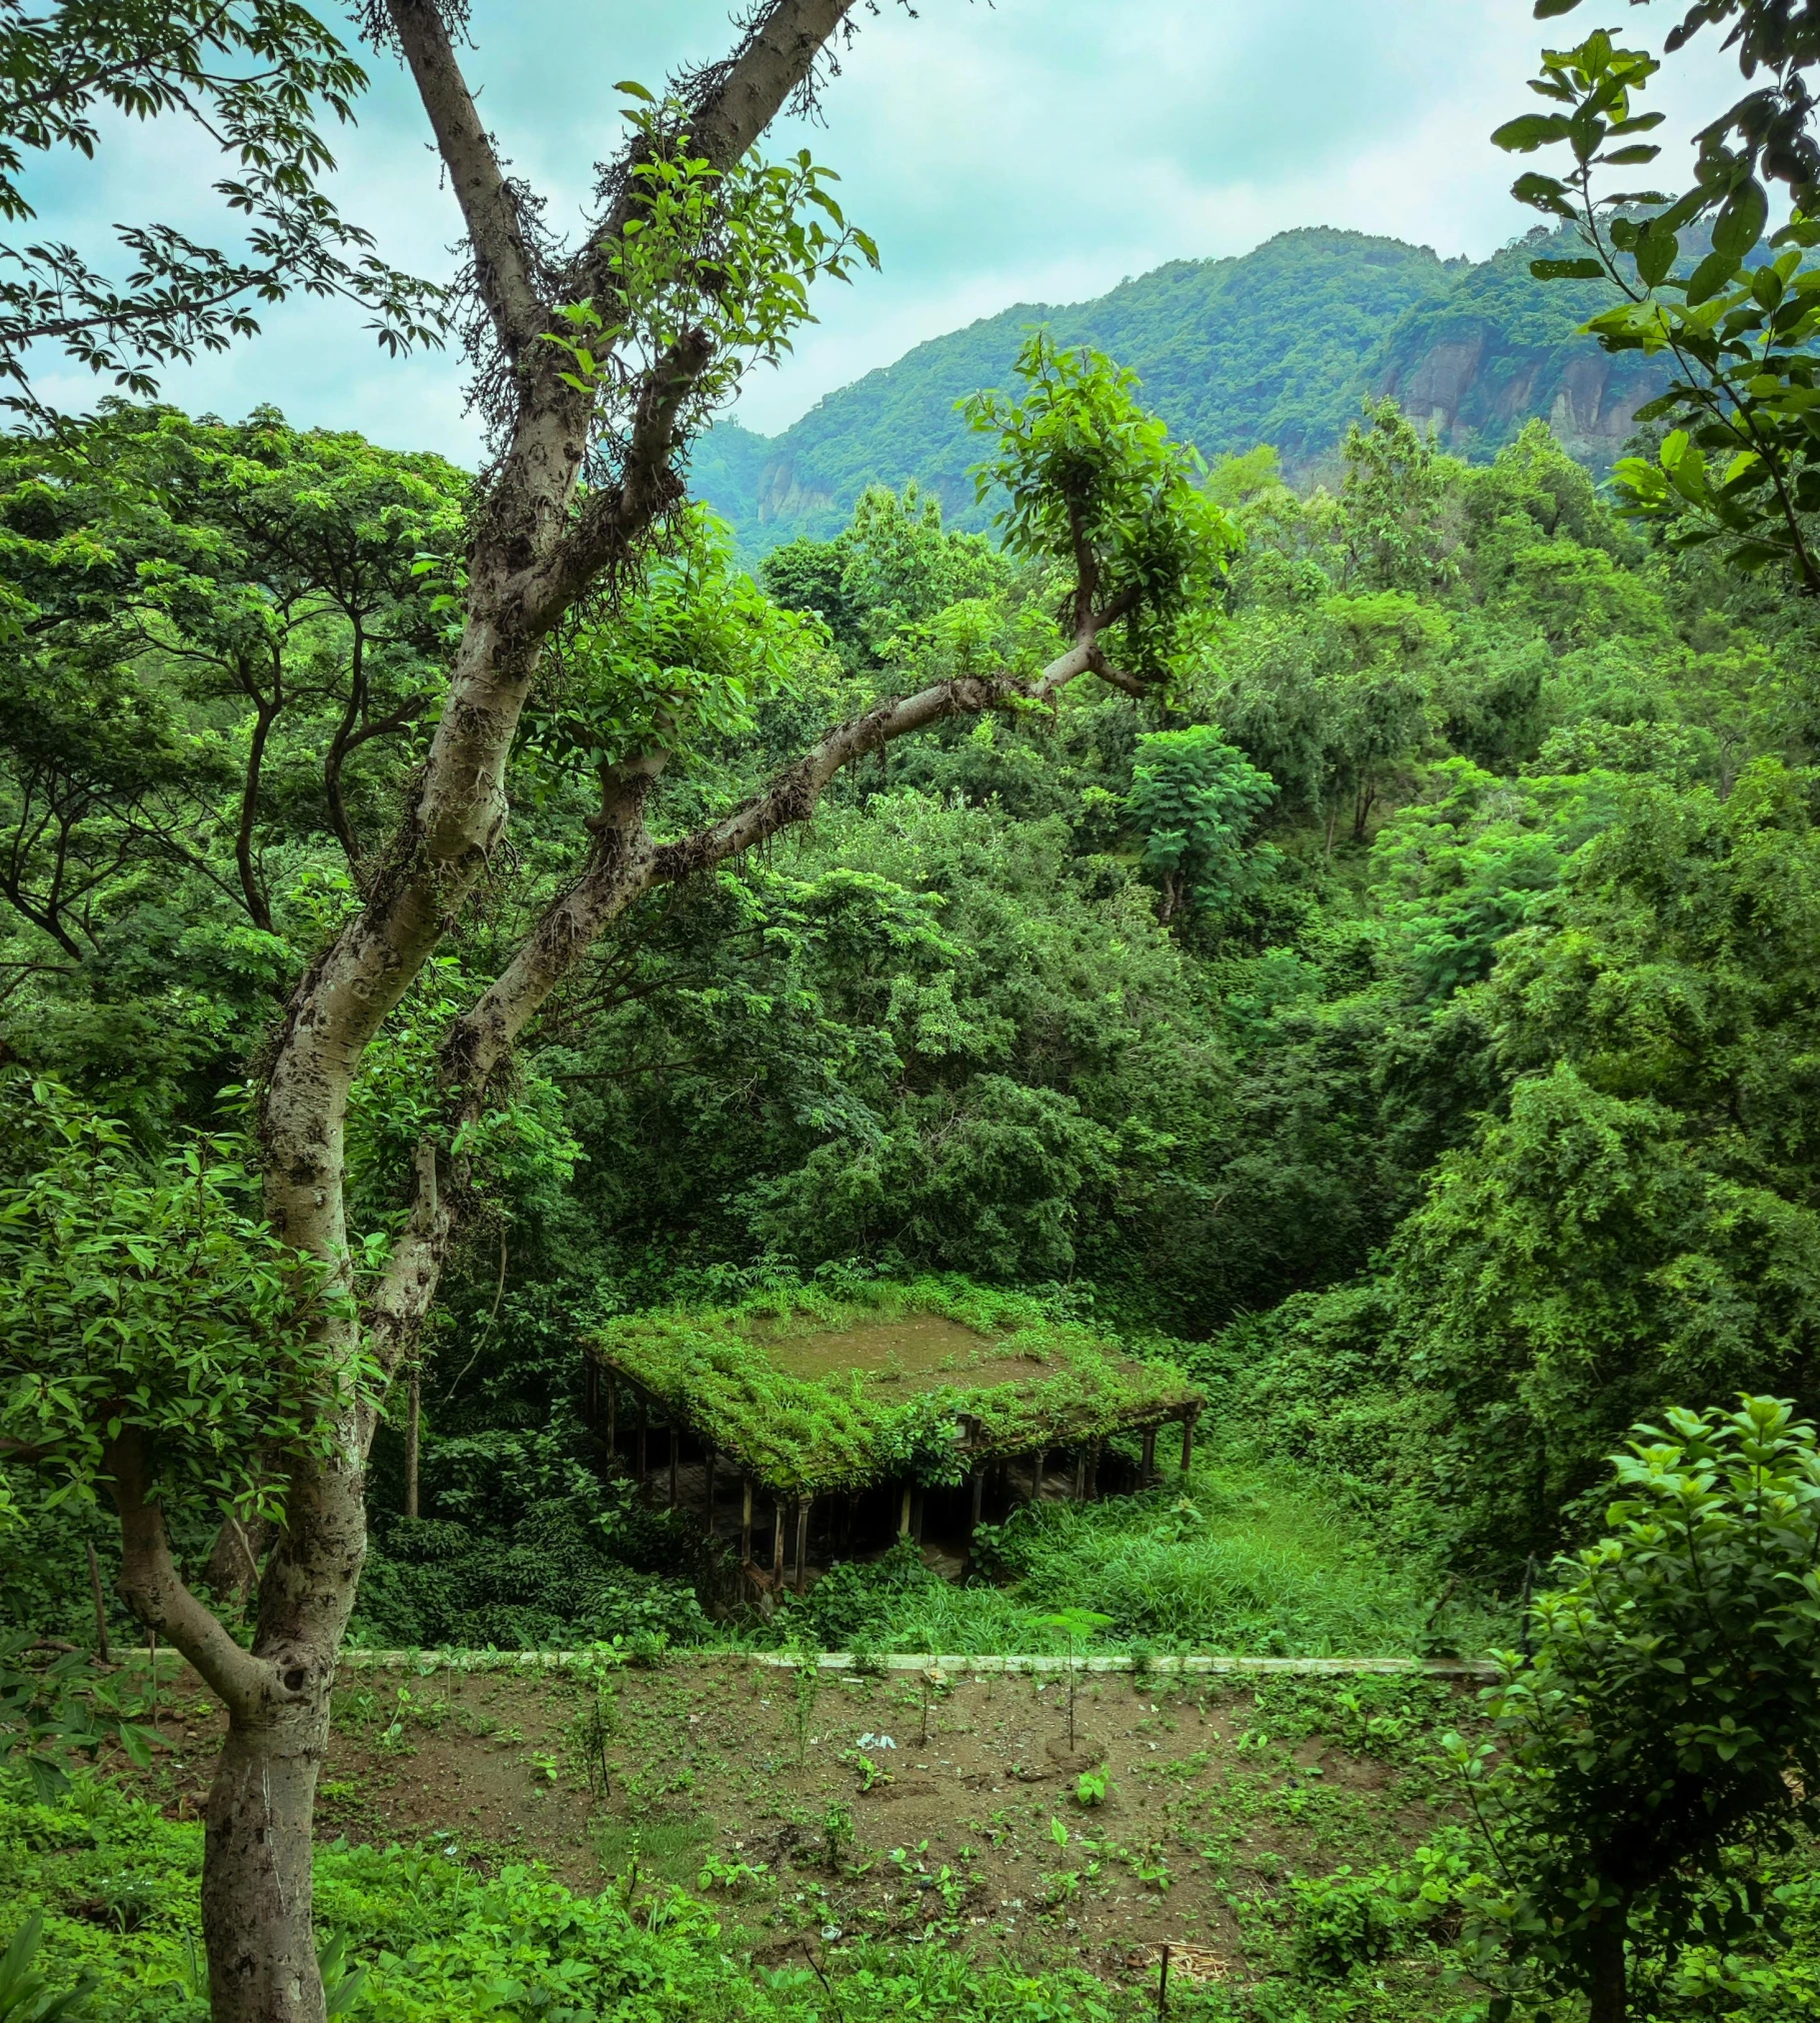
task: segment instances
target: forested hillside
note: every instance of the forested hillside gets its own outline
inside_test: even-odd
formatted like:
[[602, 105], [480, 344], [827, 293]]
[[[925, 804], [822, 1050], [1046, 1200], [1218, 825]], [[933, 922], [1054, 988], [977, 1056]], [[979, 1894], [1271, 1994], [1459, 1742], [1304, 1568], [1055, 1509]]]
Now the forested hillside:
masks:
[[926, 344], [831, 395], [776, 439], [723, 421], [693, 453], [696, 488], [735, 529], [743, 551], [754, 557], [802, 533], [825, 538], [840, 529], [867, 485], [917, 483], [938, 499], [952, 527], [985, 528], [995, 508], [977, 503], [968, 470], [975, 457], [954, 404], [978, 387], [1001, 384], [1028, 329], [1045, 324], [1060, 343], [1097, 345], [1139, 375], [1148, 404], [1209, 459], [1269, 444], [1293, 479], [1333, 471], [1339, 443], [1365, 396], [1388, 392], [1456, 454], [1483, 458], [1513, 439], [1528, 418], [1546, 418], [1570, 455], [1602, 472], [1628, 437], [1633, 408], [1661, 388], [1661, 370], [1643, 361], [1613, 361], [1576, 334], [1603, 299], [1597, 286], [1543, 286], [1528, 273], [1542, 233], [1477, 265], [1389, 239], [1312, 227], [1281, 234], [1241, 258], [1173, 262], [1084, 304], [1018, 305]]

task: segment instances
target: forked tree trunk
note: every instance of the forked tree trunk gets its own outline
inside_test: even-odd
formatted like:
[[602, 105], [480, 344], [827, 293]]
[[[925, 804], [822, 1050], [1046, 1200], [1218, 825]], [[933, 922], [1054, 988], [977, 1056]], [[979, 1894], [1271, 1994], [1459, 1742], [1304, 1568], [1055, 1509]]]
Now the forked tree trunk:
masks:
[[[345, 1183], [347, 1106], [362, 1055], [480, 882], [507, 827], [507, 764], [546, 637], [603, 573], [635, 563], [656, 521], [680, 503], [679, 416], [715, 356], [708, 331], [684, 332], [643, 377], [614, 479], [577, 492], [595, 419], [592, 400], [547, 341], [569, 302], [617, 300], [612, 251], [640, 198], [631, 183], [576, 257], [552, 276], [461, 74], [439, 0], [384, 0], [467, 221], [477, 287], [509, 370], [517, 408], [471, 543], [467, 612], [441, 715], [405, 821], [365, 882], [362, 907], [297, 986], [271, 1052], [259, 1118], [267, 1212], [277, 1233], [353, 1290]], [[209, 1804], [203, 1901], [215, 2023], [323, 2023], [325, 2007], [312, 1930], [311, 1826], [337, 1656], [365, 1552], [364, 1471], [375, 1422], [371, 1404], [348, 1400], [326, 1450], [292, 1462], [284, 1527], [259, 1573], [257, 1634], [248, 1652], [181, 1582], [156, 1500], [156, 1470], [131, 1431], [109, 1447], [125, 1547], [122, 1588], [141, 1620], [178, 1646], [229, 1708], [230, 1726]], [[1083, 550], [1075, 595], [1075, 644], [1032, 681], [965, 675], [874, 709], [831, 731], [766, 793], [682, 843], [659, 846], [644, 827], [644, 805], [663, 758], [651, 754], [608, 770], [585, 866], [446, 1039], [440, 1064], [450, 1130], [421, 1142], [409, 1213], [358, 1325], [340, 1305], [321, 1322], [331, 1358], [350, 1371], [364, 1348], [387, 1376], [408, 1358], [446, 1261], [464, 1174], [448, 1153], [532, 1016], [624, 910], [657, 884], [687, 880], [807, 819], [839, 772], [904, 737], [958, 715], [1048, 703], [1086, 672], [1145, 694], [1103, 660], [1098, 636], [1133, 607], [1136, 589], [1096, 608], [1096, 568]], [[690, 138], [717, 168], [732, 167], [804, 82], [855, 0], [765, 0], [729, 63], [706, 70]], [[773, 1584], [782, 1587], [786, 1517], [775, 1511]]]

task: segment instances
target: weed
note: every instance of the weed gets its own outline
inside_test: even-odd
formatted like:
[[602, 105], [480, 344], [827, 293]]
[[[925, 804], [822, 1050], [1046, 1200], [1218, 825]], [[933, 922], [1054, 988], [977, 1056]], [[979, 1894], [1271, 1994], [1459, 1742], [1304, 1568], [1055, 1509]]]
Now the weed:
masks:
[[844, 1751], [840, 1760], [856, 1769], [860, 1777], [860, 1791], [863, 1796], [876, 1787], [894, 1782], [893, 1773], [879, 1765], [868, 1755], [857, 1749]]
[[833, 1870], [840, 1865], [848, 1848], [855, 1842], [855, 1828], [851, 1807], [842, 1801], [832, 1801], [826, 1808], [823, 1824], [824, 1841], [823, 1858], [826, 1866]]
[[1109, 1780], [1104, 1769], [1081, 1772], [1076, 1779], [1072, 1796], [1081, 1807], [1092, 1807], [1104, 1803], [1109, 1791]]
[[725, 1861], [715, 1857], [710, 1857], [703, 1862], [697, 1877], [698, 1886], [704, 1890], [715, 1889], [731, 1895], [745, 1894], [768, 1877], [771, 1871], [767, 1863], [749, 1863], [742, 1860]]

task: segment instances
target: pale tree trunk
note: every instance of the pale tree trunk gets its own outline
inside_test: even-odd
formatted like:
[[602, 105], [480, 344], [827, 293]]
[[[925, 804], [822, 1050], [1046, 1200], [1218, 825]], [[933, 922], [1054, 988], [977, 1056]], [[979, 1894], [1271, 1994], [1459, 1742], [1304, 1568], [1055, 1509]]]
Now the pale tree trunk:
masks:
[[[326, 1262], [344, 1292], [353, 1286], [344, 1193], [346, 1104], [363, 1052], [447, 931], [505, 833], [505, 771], [544, 639], [602, 572], [626, 567], [685, 494], [677, 466], [679, 416], [714, 354], [706, 334], [686, 331], [642, 381], [613, 477], [577, 494], [594, 423], [593, 396], [563, 382], [564, 356], [546, 341], [567, 302], [614, 303], [611, 249], [639, 201], [635, 190], [590, 228], [578, 253], [554, 269], [500, 164], [458, 65], [443, 14], [431, 0], [386, 0], [386, 13], [419, 91], [471, 241], [474, 280], [513, 391], [514, 409], [471, 543], [465, 624], [431, 750], [400, 831], [364, 880], [365, 906], [297, 986], [271, 1053], [259, 1120], [268, 1214], [282, 1238]], [[346, 1403], [324, 1451], [290, 1463], [285, 1520], [260, 1572], [254, 1646], [243, 1650], [176, 1574], [149, 1457], [124, 1433], [108, 1449], [123, 1533], [122, 1592], [141, 1620], [182, 1652], [226, 1705], [230, 1723], [208, 1807], [203, 1904], [214, 2023], [324, 2023], [312, 1917], [311, 1831], [337, 1654], [352, 1607], [365, 1548], [364, 1473], [375, 1422], [370, 1405]], [[699, 75], [691, 141], [715, 166], [732, 167], [804, 82], [855, 0], [769, 0], [729, 61]], [[412, 1217], [380, 1296], [362, 1322], [341, 1311], [322, 1330], [349, 1369], [364, 1346], [390, 1375], [434, 1294], [452, 1222], [432, 1145], [418, 1163]]]

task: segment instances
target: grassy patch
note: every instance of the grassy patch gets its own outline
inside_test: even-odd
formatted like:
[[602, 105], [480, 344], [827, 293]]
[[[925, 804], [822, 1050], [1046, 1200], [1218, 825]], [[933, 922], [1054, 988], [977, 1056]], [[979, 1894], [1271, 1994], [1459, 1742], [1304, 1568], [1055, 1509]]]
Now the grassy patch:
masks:
[[984, 1576], [958, 1586], [940, 1579], [904, 1551], [874, 1566], [848, 1566], [824, 1578], [802, 1607], [814, 1634], [829, 1648], [927, 1649], [960, 1654], [1047, 1649], [1053, 1641], [1038, 1620], [1060, 1608], [1088, 1608], [1112, 1617], [1098, 1644], [1272, 1655], [1414, 1655], [1455, 1648], [1475, 1653], [1506, 1627], [1474, 1604], [1443, 1600], [1443, 1580], [1428, 1564], [1382, 1553], [1359, 1523], [1288, 1468], [1211, 1455], [1198, 1459], [1186, 1484], [1171, 1470], [1160, 1489], [1085, 1505], [1052, 1502], [1023, 1508], [976, 1540], [975, 1562]]

